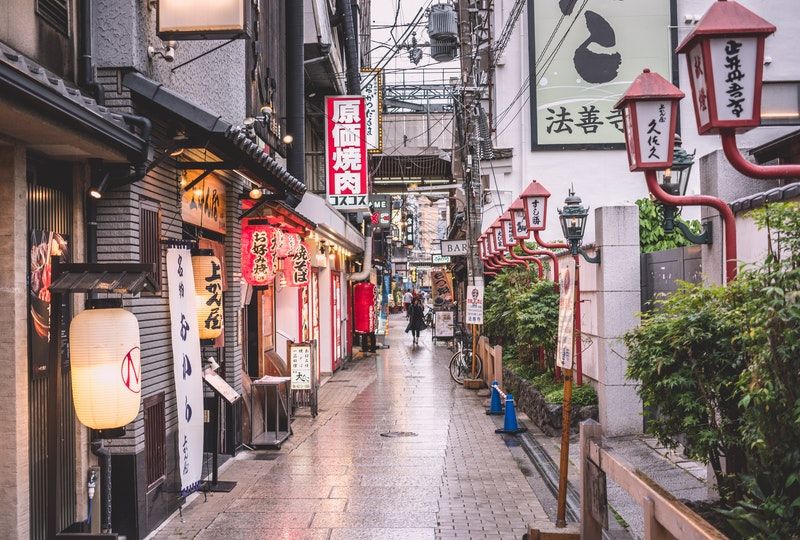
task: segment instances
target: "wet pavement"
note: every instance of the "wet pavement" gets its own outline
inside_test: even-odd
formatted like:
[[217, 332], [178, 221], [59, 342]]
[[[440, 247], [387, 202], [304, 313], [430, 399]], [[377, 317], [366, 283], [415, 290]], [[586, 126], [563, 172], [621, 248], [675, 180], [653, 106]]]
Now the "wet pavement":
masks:
[[453, 383], [448, 374], [449, 349], [432, 345], [429, 331], [424, 332], [419, 346], [412, 348], [410, 334], [404, 334], [405, 318], [398, 316], [390, 321], [390, 349], [383, 349], [378, 356], [354, 361], [320, 389], [320, 415], [313, 420], [308, 416], [298, 416], [293, 425], [295, 433], [278, 452], [244, 453], [231, 462], [220, 478], [239, 482], [232, 492], [196, 496], [183, 510], [182, 516], [175, 516], [157, 533], [156, 538], [252, 538], [345, 539], [520, 538], [533, 522], [547, 517], [514, 457], [501, 436], [494, 433], [495, 421], [485, 415], [481, 397]]

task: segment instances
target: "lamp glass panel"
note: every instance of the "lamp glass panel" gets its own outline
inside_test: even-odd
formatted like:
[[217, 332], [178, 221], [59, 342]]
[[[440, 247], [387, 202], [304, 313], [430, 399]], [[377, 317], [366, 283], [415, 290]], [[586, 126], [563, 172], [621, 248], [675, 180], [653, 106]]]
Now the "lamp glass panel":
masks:
[[702, 53], [702, 43], [698, 43], [694, 48], [689, 51], [687, 58], [690, 75], [693, 82], [692, 88], [694, 105], [699, 121], [699, 127], [708, 124], [710, 120], [710, 111], [708, 85], [708, 74], [706, 69], [704, 57]]
[[544, 230], [546, 223], [546, 210], [547, 198], [545, 197], [535, 196], [537, 197], [524, 197], [525, 209], [527, 220], [528, 229], [532, 231], [537, 230]]
[[511, 247], [516, 244], [516, 240], [514, 236], [514, 225], [511, 220], [507, 220], [502, 222], [502, 226], [504, 239], [504, 242], [507, 247]]
[[501, 227], [497, 227], [493, 229], [495, 240], [495, 244], [498, 249], [498, 252], [502, 253], [504, 250], [505, 244], [503, 240], [503, 235]]
[[717, 116], [720, 121], [749, 121], [754, 118], [756, 85], [762, 81], [755, 81], [758, 70], [758, 37], [741, 37], [735, 36], [728, 38], [715, 38], [710, 40], [711, 59], [713, 66], [714, 86], [717, 104]]
[[159, 32], [207, 32], [237, 30], [244, 31], [244, 0], [159, 0], [158, 4], [159, 14]]
[[666, 100], [659, 100], [651, 101], [640, 101], [636, 103], [637, 126], [640, 149], [639, 153], [641, 164], [671, 162], [673, 149], [672, 145], [671, 120], [673, 102]]
[[528, 239], [530, 235], [528, 227], [526, 212], [523, 208], [518, 210], [512, 210], [512, 221], [514, 238], [518, 240], [524, 240]]

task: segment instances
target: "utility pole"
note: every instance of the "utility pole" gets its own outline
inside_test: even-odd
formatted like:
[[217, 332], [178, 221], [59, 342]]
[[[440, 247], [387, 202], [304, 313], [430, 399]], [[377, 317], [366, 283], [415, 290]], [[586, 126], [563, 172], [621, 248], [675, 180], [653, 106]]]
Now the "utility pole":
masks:
[[478, 67], [477, 43], [474, 43], [474, 30], [478, 22], [476, 9], [469, 9], [468, 0], [458, 0], [458, 20], [462, 90], [460, 103], [456, 103], [453, 113], [457, 115], [456, 124], [458, 128], [453, 157], [454, 176], [462, 182], [466, 198], [466, 237], [469, 248], [467, 263], [468, 283], [483, 285], [483, 268], [480, 260], [476, 242], [481, 232], [481, 182], [477, 120], [475, 109], [480, 93], [477, 87], [479, 65]]

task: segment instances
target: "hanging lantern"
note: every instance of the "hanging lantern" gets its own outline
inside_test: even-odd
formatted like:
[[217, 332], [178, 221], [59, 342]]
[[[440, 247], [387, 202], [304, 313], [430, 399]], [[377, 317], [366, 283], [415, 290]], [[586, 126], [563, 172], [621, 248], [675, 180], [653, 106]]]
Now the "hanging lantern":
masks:
[[719, 128], [733, 128], [744, 132], [761, 124], [761, 95], [763, 74], [765, 38], [776, 31], [776, 27], [735, 1], [715, 1], [699, 22], [675, 51], [686, 56], [698, 130], [701, 135], [718, 133]]
[[301, 242], [295, 254], [284, 261], [284, 275], [288, 285], [292, 287], [307, 287], [310, 281], [311, 267], [310, 254], [308, 246], [305, 243]]
[[622, 111], [624, 120], [626, 145], [628, 151], [629, 167], [631, 171], [661, 170], [669, 168], [672, 164], [674, 139], [677, 124], [678, 104], [685, 94], [660, 75], [645, 68], [629, 87], [614, 108]]
[[293, 233], [286, 233], [284, 235], [287, 248], [287, 256], [293, 256], [297, 253], [301, 246], [302, 240], [299, 234]]
[[375, 306], [374, 296], [375, 294], [375, 285], [368, 282], [356, 283], [353, 290], [354, 306], [354, 331], [361, 334], [374, 332], [376, 327]]
[[547, 205], [547, 201], [550, 196], [550, 192], [534, 179], [519, 196], [523, 203], [527, 221], [527, 227], [529, 231], [540, 231], [546, 229]]
[[289, 246], [287, 242], [286, 234], [282, 230], [277, 228], [272, 228], [272, 247], [273, 251], [278, 258], [285, 258], [289, 253]]
[[119, 428], [133, 421], [138, 414], [141, 398], [141, 358], [139, 325], [135, 316], [130, 312], [120, 308], [86, 310], [74, 317], [70, 325], [69, 334], [72, 388], [75, 411], [80, 422], [89, 428], [97, 430]]
[[516, 244], [516, 239], [514, 235], [514, 225], [511, 218], [510, 212], [506, 211], [499, 219], [502, 232], [503, 232], [503, 239], [504, 245], [511, 250]]
[[506, 248], [503, 236], [503, 232], [498, 219], [492, 226], [492, 233], [494, 237], [494, 244], [496, 248], [498, 253], [500, 254], [506, 251]]
[[249, 285], [256, 286], [264, 286], [272, 284], [276, 274], [277, 262], [277, 257], [272, 247], [272, 232], [273, 228], [268, 225], [249, 221], [242, 226], [241, 257], [242, 276]]
[[223, 302], [221, 264], [218, 258], [211, 255], [198, 255], [192, 257], [192, 266], [194, 270], [194, 283], [197, 301], [197, 311], [200, 340], [215, 339], [220, 336], [223, 330], [224, 319], [223, 312]]

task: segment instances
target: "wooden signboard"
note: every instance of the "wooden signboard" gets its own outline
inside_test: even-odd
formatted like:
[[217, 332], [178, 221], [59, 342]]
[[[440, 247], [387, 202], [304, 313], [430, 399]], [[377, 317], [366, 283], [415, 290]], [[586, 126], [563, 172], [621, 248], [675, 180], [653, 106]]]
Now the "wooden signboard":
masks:
[[[198, 184], [187, 191], [183, 191], [181, 213], [183, 221], [223, 235], [226, 233], [226, 185], [219, 177], [212, 173], [207, 176]], [[186, 182], [191, 183], [202, 171], [186, 171]]]

